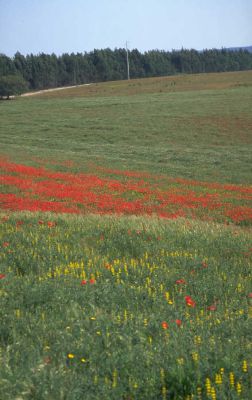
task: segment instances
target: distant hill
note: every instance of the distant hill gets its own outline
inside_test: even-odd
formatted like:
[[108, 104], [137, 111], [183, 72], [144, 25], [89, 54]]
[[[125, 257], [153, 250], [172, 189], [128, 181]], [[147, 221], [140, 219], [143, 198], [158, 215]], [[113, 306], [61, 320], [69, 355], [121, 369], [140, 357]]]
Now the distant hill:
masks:
[[252, 53], [252, 46], [246, 46], [244, 47], [234, 47], [226, 48], [226, 50], [233, 51], [246, 50], [251, 53]]
[[252, 53], [252, 46], [242, 46], [240, 47], [224, 47], [220, 49], [221, 48], [208, 49], [208, 48], [200, 50], [196, 50], [200, 53], [207, 51], [215, 50], [219, 51], [223, 50], [237, 52], [240, 50], [249, 51], [247, 52]]

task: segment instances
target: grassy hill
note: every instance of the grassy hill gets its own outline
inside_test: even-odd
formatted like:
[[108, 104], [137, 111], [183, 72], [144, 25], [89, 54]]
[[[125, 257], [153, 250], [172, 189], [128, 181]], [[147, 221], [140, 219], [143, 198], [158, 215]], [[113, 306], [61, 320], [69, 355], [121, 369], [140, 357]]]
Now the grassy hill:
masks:
[[251, 356], [250, 323], [252, 308], [251, 268], [252, 264], [251, 210], [252, 71], [232, 73], [183, 76], [96, 84], [0, 102], [1, 189], [0, 198], [0, 397], [7, 400], [50, 399], [55, 400], [108, 399], [121, 400], [192, 399], [249, 399], [251, 390]]
[[235, 183], [250, 183], [251, 141], [252, 120], [251, 111], [252, 72], [250, 72], [184, 76], [108, 83], [58, 91], [0, 104], [1, 124], [0, 142], [2, 154], [13, 154], [30, 162], [30, 157], [34, 156], [47, 159], [76, 161], [79, 166], [85, 168], [89, 162], [114, 168], [159, 172], [175, 177], [184, 177], [202, 180]]

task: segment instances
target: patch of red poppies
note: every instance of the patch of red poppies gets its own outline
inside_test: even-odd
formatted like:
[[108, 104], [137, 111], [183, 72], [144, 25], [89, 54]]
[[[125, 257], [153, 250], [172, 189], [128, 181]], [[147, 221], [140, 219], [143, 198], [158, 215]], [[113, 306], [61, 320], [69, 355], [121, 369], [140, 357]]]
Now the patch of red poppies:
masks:
[[[224, 195], [227, 194], [232, 200], [232, 193], [239, 193], [240, 202], [246, 195], [246, 201], [251, 198], [252, 188], [242, 186], [214, 184], [180, 179], [173, 179], [140, 172], [98, 169], [103, 175], [109, 173], [109, 177], [100, 177], [94, 174], [82, 173], [75, 174], [67, 172], [57, 172], [41, 167], [33, 167], [9, 162], [5, 160], [0, 161], [0, 167], [3, 173], [0, 179], [1, 185], [9, 187], [8, 193], [0, 194], [1, 209], [12, 210], [49, 211], [61, 213], [87, 213], [141, 215], [156, 215], [162, 218], [172, 219], [182, 217], [204, 218], [210, 220], [217, 218], [230, 220], [239, 223], [243, 221], [252, 221], [252, 209], [244, 204], [235, 205], [226, 201]], [[202, 192], [191, 190], [191, 187], [203, 187]], [[212, 194], [205, 191], [209, 189], [215, 190]], [[111, 174], [115, 175], [115, 179], [111, 179]], [[122, 181], [118, 180], [122, 177]]]

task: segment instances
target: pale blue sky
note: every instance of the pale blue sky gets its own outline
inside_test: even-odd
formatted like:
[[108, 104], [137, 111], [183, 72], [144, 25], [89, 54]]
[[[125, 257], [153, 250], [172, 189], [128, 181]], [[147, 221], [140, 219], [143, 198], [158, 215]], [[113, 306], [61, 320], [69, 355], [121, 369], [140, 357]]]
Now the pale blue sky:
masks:
[[197, 49], [252, 45], [252, 0], [0, 0], [0, 52], [12, 57], [17, 50], [24, 54], [52, 53], [61, 54], [65, 52], [81, 52], [110, 47], [111, 49], [124, 47], [127, 39], [130, 49], [137, 48], [141, 51], [156, 49], [168, 50], [186, 48], [193, 48]]

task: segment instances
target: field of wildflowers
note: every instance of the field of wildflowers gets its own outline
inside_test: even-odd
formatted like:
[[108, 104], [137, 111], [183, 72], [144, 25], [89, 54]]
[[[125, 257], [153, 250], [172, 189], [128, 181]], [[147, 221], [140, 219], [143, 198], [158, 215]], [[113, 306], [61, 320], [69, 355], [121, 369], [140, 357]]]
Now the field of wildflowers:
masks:
[[239, 227], [219, 225], [212, 222], [200, 222], [181, 219], [174, 220], [142, 217], [84, 216], [67, 216], [44, 213], [3, 213], [1, 217], [1, 268], [0, 272], [1, 328], [1, 381], [0, 398], [9, 399], [234, 399], [248, 399], [251, 388], [251, 332], [249, 328], [251, 313], [251, 267], [252, 243], [251, 236]]
[[42, 166], [33, 167], [14, 163], [4, 160], [0, 160], [0, 166], [2, 173], [0, 180], [4, 191], [0, 195], [2, 209], [11, 210], [49, 211], [80, 214], [87, 213], [139, 215], [156, 215], [163, 218], [171, 218], [186, 217], [223, 222], [250, 225], [252, 221], [252, 208], [250, 207], [252, 198], [252, 186], [210, 183], [183, 179], [178, 179], [132, 171], [123, 171], [92, 167], [92, 173], [82, 173], [74, 174], [70, 172], [59, 172], [47, 169]]
[[2, 177], [0, 245], [1, 249], [0, 289], [1, 315], [1, 381], [0, 398], [9, 399], [184, 399], [248, 399], [251, 388], [251, 346], [249, 325], [252, 309], [251, 277], [252, 241], [250, 233], [251, 215], [251, 187], [243, 185], [227, 185], [175, 179], [150, 174], [93, 167], [93, 173], [71, 173], [72, 163], [61, 166], [61, 172], [38, 165], [33, 167], [14, 163], [3, 158], [1, 162]]
[[0, 161], [0, 400], [250, 400], [252, 389], [252, 353], [251, 336], [252, 298], [251, 275], [252, 268], [251, 105], [251, 71], [237, 73], [178, 77], [176, 86], [168, 84], [170, 78], [101, 84], [78, 90], [2, 103], [0, 109], [0, 142], [2, 154]]

